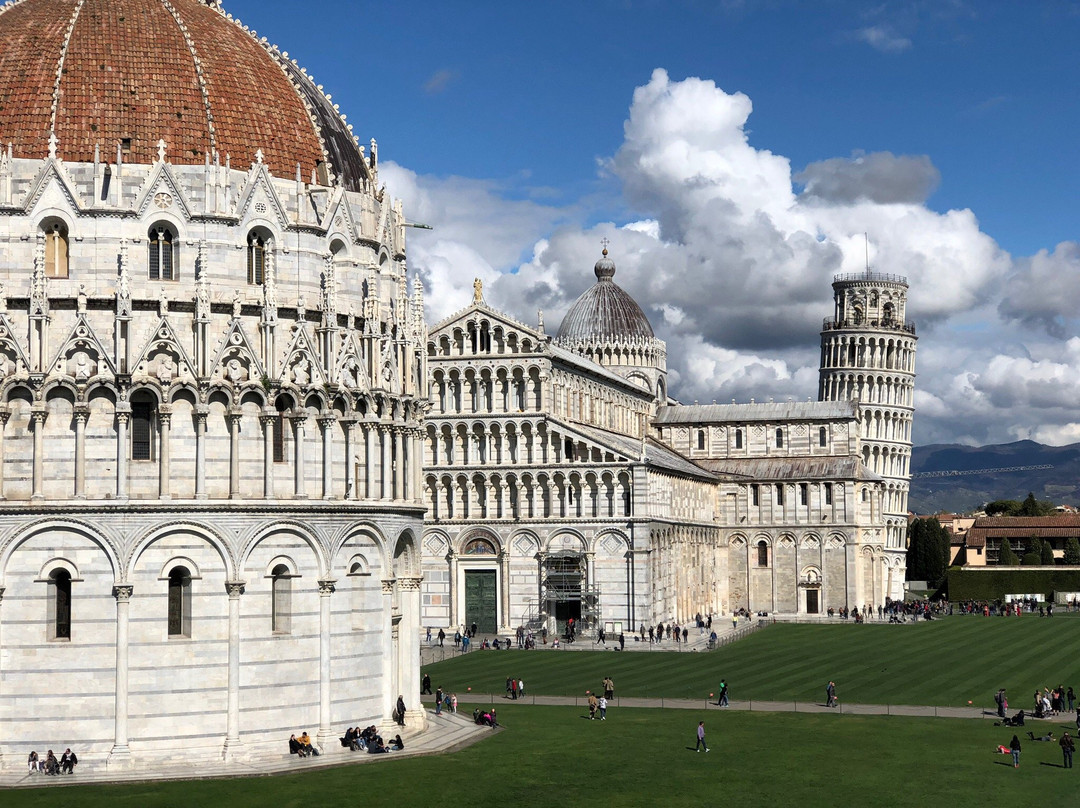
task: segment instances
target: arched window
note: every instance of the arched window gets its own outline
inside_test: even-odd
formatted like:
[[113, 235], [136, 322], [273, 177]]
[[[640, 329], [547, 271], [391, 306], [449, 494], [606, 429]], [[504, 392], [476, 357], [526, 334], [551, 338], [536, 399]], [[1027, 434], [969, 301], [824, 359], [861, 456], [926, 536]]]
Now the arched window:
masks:
[[704, 430], [698, 430], [697, 437], [698, 450], [704, 450], [706, 447], [706, 436]]
[[757, 567], [768, 567], [768, 543], [764, 540], [760, 540], [756, 546], [757, 552]]
[[168, 580], [168, 637], [191, 637], [191, 573], [186, 566], [177, 566], [170, 570]]
[[45, 276], [51, 278], [69, 278], [69, 249], [68, 234], [66, 226], [59, 222], [53, 222], [46, 227], [45, 236]]
[[140, 392], [132, 396], [131, 403], [131, 460], [153, 460], [154, 435], [156, 416], [156, 401], [150, 393]]
[[735, 449], [743, 449], [743, 433], [741, 429], [735, 429]]
[[819, 447], [827, 447], [827, 431], [824, 426], [819, 428]]
[[782, 428], [777, 428], [775, 432], [775, 444], [776, 448], [783, 448], [784, 442], [783, 432]]
[[174, 233], [171, 228], [163, 224], [158, 224], [151, 228], [148, 235], [148, 280], [165, 280], [172, 281], [177, 280], [178, 258], [179, 247]]
[[271, 629], [274, 634], [288, 634], [291, 630], [291, 574], [289, 568], [284, 564], [278, 564], [271, 571], [272, 602], [271, 607]]
[[286, 454], [286, 446], [285, 413], [290, 407], [291, 402], [286, 399], [279, 398], [276, 403], [277, 417], [273, 419], [272, 426], [273, 461], [276, 463], [283, 463], [287, 461]]
[[48, 583], [49, 590], [48, 601], [48, 640], [71, 640], [71, 574], [65, 569], [59, 568], [54, 570], [49, 574]]
[[253, 231], [248, 237], [247, 258], [248, 284], [263, 285], [265, 281], [265, 260], [267, 244], [265, 239], [257, 232]]

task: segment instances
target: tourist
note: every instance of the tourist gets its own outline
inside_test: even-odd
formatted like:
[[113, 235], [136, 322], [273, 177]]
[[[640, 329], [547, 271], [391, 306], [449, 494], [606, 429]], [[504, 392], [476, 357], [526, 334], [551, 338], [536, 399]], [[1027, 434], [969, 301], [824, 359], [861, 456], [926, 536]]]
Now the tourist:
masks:
[[1038, 737], [1034, 736], [1033, 732], [1029, 731], [1028, 734], [1030, 740], [1038, 742], [1050, 742], [1054, 741], [1053, 732], [1049, 730], [1045, 735]]
[[400, 734], [397, 734], [391, 742], [388, 750], [401, 751], [405, 748], [404, 743], [402, 739]]
[[1073, 740], [1067, 731], [1063, 735], [1059, 742], [1063, 753], [1063, 764], [1064, 768], [1073, 768], [1073, 754], [1075, 750], [1075, 745]]
[[830, 681], [826, 689], [827, 701], [826, 707], [835, 707], [837, 702], [835, 682]]
[[450, 701], [451, 713], [455, 715], [458, 711], [458, 700], [456, 694], [451, 694]]
[[405, 727], [405, 718], [406, 708], [403, 700], [403, 696], [399, 694], [395, 709], [395, 719], [398, 725], [402, 727]]
[[519, 679], [518, 682], [518, 693], [519, 697], [525, 697], [525, 688], [523, 680]]
[[719, 696], [717, 704], [719, 706], [729, 706], [728, 693], [728, 687], [726, 680], [722, 679], [720, 687]]
[[422, 680], [422, 684], [421, 695], [428, 694], [430, 695], [432, 693], [431, 688], [431, 680], [430, 675], [425, 673]]
[[[28, 765], [29, 773], [32, 774], [39, 771], [39, 757], [37, 751], [30, 751], [28, 758]], [[1078, 722], [1080, 722], [1080, 717], [1078, 717]]]
[[305, 753], [305, 756], [309, 755], [314, 756], [319, 756], [320, 754], [319, 750], [312, 745], [310, 735], [304, 730], [298, 740]]
[[621, 632], [618, 636], [619, 650], [621, 651], [625, 650], [625, 634]]
[[446, 635], [444, 630], [440, 627], [437, 637], [439, 642], [439, 646], [442, 647], [444, 646], [444, 642]]
[[705, 736], [704, 721], [700, 721], [697, 730], [697, 739], [695, 747], [695, 752], [700, 752], [703, 746], [707, 753], [709, 749], [705, 741]]
[[606, 644], [606, 638], [605, 629], [602, 627], [598, 629], [597, 638], [594, 644]]
[[589, 714], [590, 720], [594, 720], [596, 716], [596, 712], [598, 708], [599, 704], [598, 700], [595, 694], [590, 692], [588, 700]]
[[1019, 764], [1021, 749], [1021, 744], [1017, 736], [1014, 735], [1010, 743], [1010, 749], [1013, 759], [1014, 768], [1018, 768]]
[[601, 721], [606, 720], [606, 711], [608, 704], [608, 700], [604, 697], [600, 697], [598, 701], [598, 709]]
[[605, 698], [609, 700], [613, 699], [614, 695], [614, 685], [613, 680], [609, 677], [605, 677], [603, 681], [604, 693]]
[[445, 696], [441, 686], [436, 688], [435, 698], [436, 696], [435, 715], [441, 715]]
[[73, 774], [74, 767], [77, 765], [78, 761], [76, 754], [68, 747], [63, 754], [60, 762], [62, 774], [63, 773]]
[[426, 637], [425, 641], [429, 646], [432, 642], [432, 631], [430, 625], [426, 629]]
[[1072, 686], [1070, 686], [1067, 691], [1066, 695], [1068, 710], [1071, 714], [1075, 709], [1075, 694], [1073, 690]]

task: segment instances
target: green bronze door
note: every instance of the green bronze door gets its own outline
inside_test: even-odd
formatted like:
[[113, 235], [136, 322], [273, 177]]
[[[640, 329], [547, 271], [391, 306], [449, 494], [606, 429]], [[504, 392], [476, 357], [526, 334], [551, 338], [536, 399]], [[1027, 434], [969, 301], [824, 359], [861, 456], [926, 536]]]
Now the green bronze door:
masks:
[[497, 591], [496, 570], [465, 570], [465, 622], [467, 627], [475, 623], [479, 634], [495, 634], [497, 627]]

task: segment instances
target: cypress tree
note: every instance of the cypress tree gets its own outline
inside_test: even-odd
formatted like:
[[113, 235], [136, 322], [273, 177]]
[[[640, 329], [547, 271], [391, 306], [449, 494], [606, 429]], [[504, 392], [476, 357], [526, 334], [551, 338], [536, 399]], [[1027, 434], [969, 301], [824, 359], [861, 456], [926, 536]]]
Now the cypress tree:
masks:
[[1052, 566], [1056, 563], [1054, 554], [1053, 547], [1050, 541], [1044, 541], [1042, 544], [1041, 559], [1041, 565]]
[[1064, 551], [1064, 564], [1069, 565], [1080, 565], [1080, 541], [1075, 536], [1067, 540]]
[[1003, 539], [1000, 550], [999, 555], [998, 565], [1005, 566], [1017, 566], [1020, 562], [1012, 548], [1008, 539]]

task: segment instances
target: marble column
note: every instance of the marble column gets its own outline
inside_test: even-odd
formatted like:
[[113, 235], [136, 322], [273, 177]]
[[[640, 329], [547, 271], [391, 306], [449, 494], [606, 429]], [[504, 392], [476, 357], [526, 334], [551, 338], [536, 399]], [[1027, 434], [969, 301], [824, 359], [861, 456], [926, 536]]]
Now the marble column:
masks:
[[230, 442], [229, 499], [240, 499], [239, 441], [242, 413], [237, 409], [232, 409], [227, 414]]
[[345, 449], [345, 493], [344, 498], [347, 500], [356, 499], [358, 494], [355, 476], [355, 460], [353, 456], [354, 440], [354, 430], [356, 425], [354, 417], [349, 417], [343, 420]]
[[31, 417], [33, 425], [33, 435], [32, 500], [40, 500], [44, 498], [43, 487], [44, 441], [44, 427], [48, 414], [47, 410], [34, 408], [31, 412]]
[[196, 442], [196, 468], [195, 495], [196, 499], [207, 499], [206, 484], [206, 453], [205, 449], [208, 408], [204, 405], [197, 405], [195, 412]]
[[229, 635], [228, 662], [227, 726], [223, 752], [223, 758], [227, 761], [234, 759], [243, 745], [240, 738], [240, 597], [244, 594], [246, 581], [227, 581], [225, 586], [229, 601], [228, 631]]
[[307, 498], [306, 487], [304, 453], [305, 431], [304, 425], [307, 419], [307, 414], [296, 414], [290, 416], [293, 424], [295, 453], [294, 468], [294, 497], [300, 499]]
[[396, 426], [393, 430], [394, 451], [393, 468], [393, 478], [394, 476], [393, 495], [395, 500], [399, 501], [404, 499], [404, 479], [407, 467], [405, 462], [404, 441], [404, 429]]
[[500, 597], [501, 627], [500, 632], [511, 632], [513, 628], [510, 612], [510, 552], [505, 549], [499, 553], [500, 580]]
[[158, 411], [159, 433], [159, 499], [166, 500], [171, 499], [170, 440], [171, 409], [166, 406], [161, 406]]
[[406, 577], [398, 579], [401, 616], [398, 641], [400, 650], [398, 676], [400, 684], [399, 693], [403, 695], [406, 706], [406, 716], [413, 726], [424, 726], [426, 716], [420, 701], [420, 610], [422, 577]]
[[[0, 406], [0, 458], [3, 458], [3, 446], [7, 423], [10, 417], [10, 410], [5, 406]], [[4, 492], [4, 464], [0, 461], [0, 500], [6, 499]]]
[[[79, 499], [85, 499], [85, 430], [89, 415], [89, 408], [85, 405], [76, 405], [74, 413], [75, 427], [75, 458], [74, 481], [74, 498]], [[0, 457], [3, 457], [2, 444], [0, 444]], [[0, 482], [0, 489], [2, 489], [2, 482]]]
[[375, 498], [375, 485], [374, 487], [376, 453], [375, 444], [375, 434], [376, 426], [370, 423], [366, 423], [363, 428], [365, 435], [365, 456], [366, 468], [365, 491], [365, 498], [369, 500]]
[[451, 630], [456, 630], [461, 624], [458, 602], [459, 602], [459, 587], [458, 574], [459, 566], [457, 553], [452, 548], [447, 555], [447, 559], [449, 567], [449, 596], [450, 626]]
[[379, 426], [379, 435], [382, 449], [381, 454], [381, 467], [382, 475], [380, 496], [383, 500], [393, 498], [392, 449], [392, 439], [390, 433], [389, 427], [383, 426]]
[[265, 408], [260, 416], [260, 423], [263, 429], [264, 445], [263, 490], [263, 499], [274, 499], [274, 481], [273, 477], [274, 459], [274, 430], [280, 416], [275, 410]]
[[122, 402], [117, 405], [116, 413], [117, 427], [117, 491], [116, 495], [118, 500], [128, 500], [128, 456], [129, 452], [128, 431], [128, 425], [130, 417], [130, 404]]
[[318, 580], [320, 603], [320, 684], [318, 744], [324, 753], [337, 739], [332, 726], [331, 703], [331, 628], [331, 596], [335, 590], [335, 580], [329, 579]]
[[383, 697], [383, 708], [387, 717], [395, 707], [398, 693], [395, 674], [396, 664], [393, 638], [394, 626], [393, 598], [395, 579], [381, 579], [383, 614], [382, 651], [381, 655], [383, 683], [382, 691]]
[[130, 599], [133, 592], [133, 586], [128, 584], [113, 586], [113, 594], [116, 600], [115, 684], [114, 731], [114, 743], [107, 760], [107, 766], [122, 765], [130, 763], [130, 751], [128, 742], [128, 624]]
[[317, 420], [321, 435], [323, 453], [322, 472], [322, 499], [333, 499], [333, 428], [336, 422], [336, 418], [332, 416], [321, 416]]
[[[0, 648], [3, 648], [2, 630], [3, 626], [2, 616], [0, 616]], [[0, 585], [0, 607], [2, 607], [3, 596], [6, 588]], [[3, 655], [0, 653], [0, 679], [3, 675]], [[0, 753], [0, 771], [3, 767], [3, 755], [1, 750]]]

